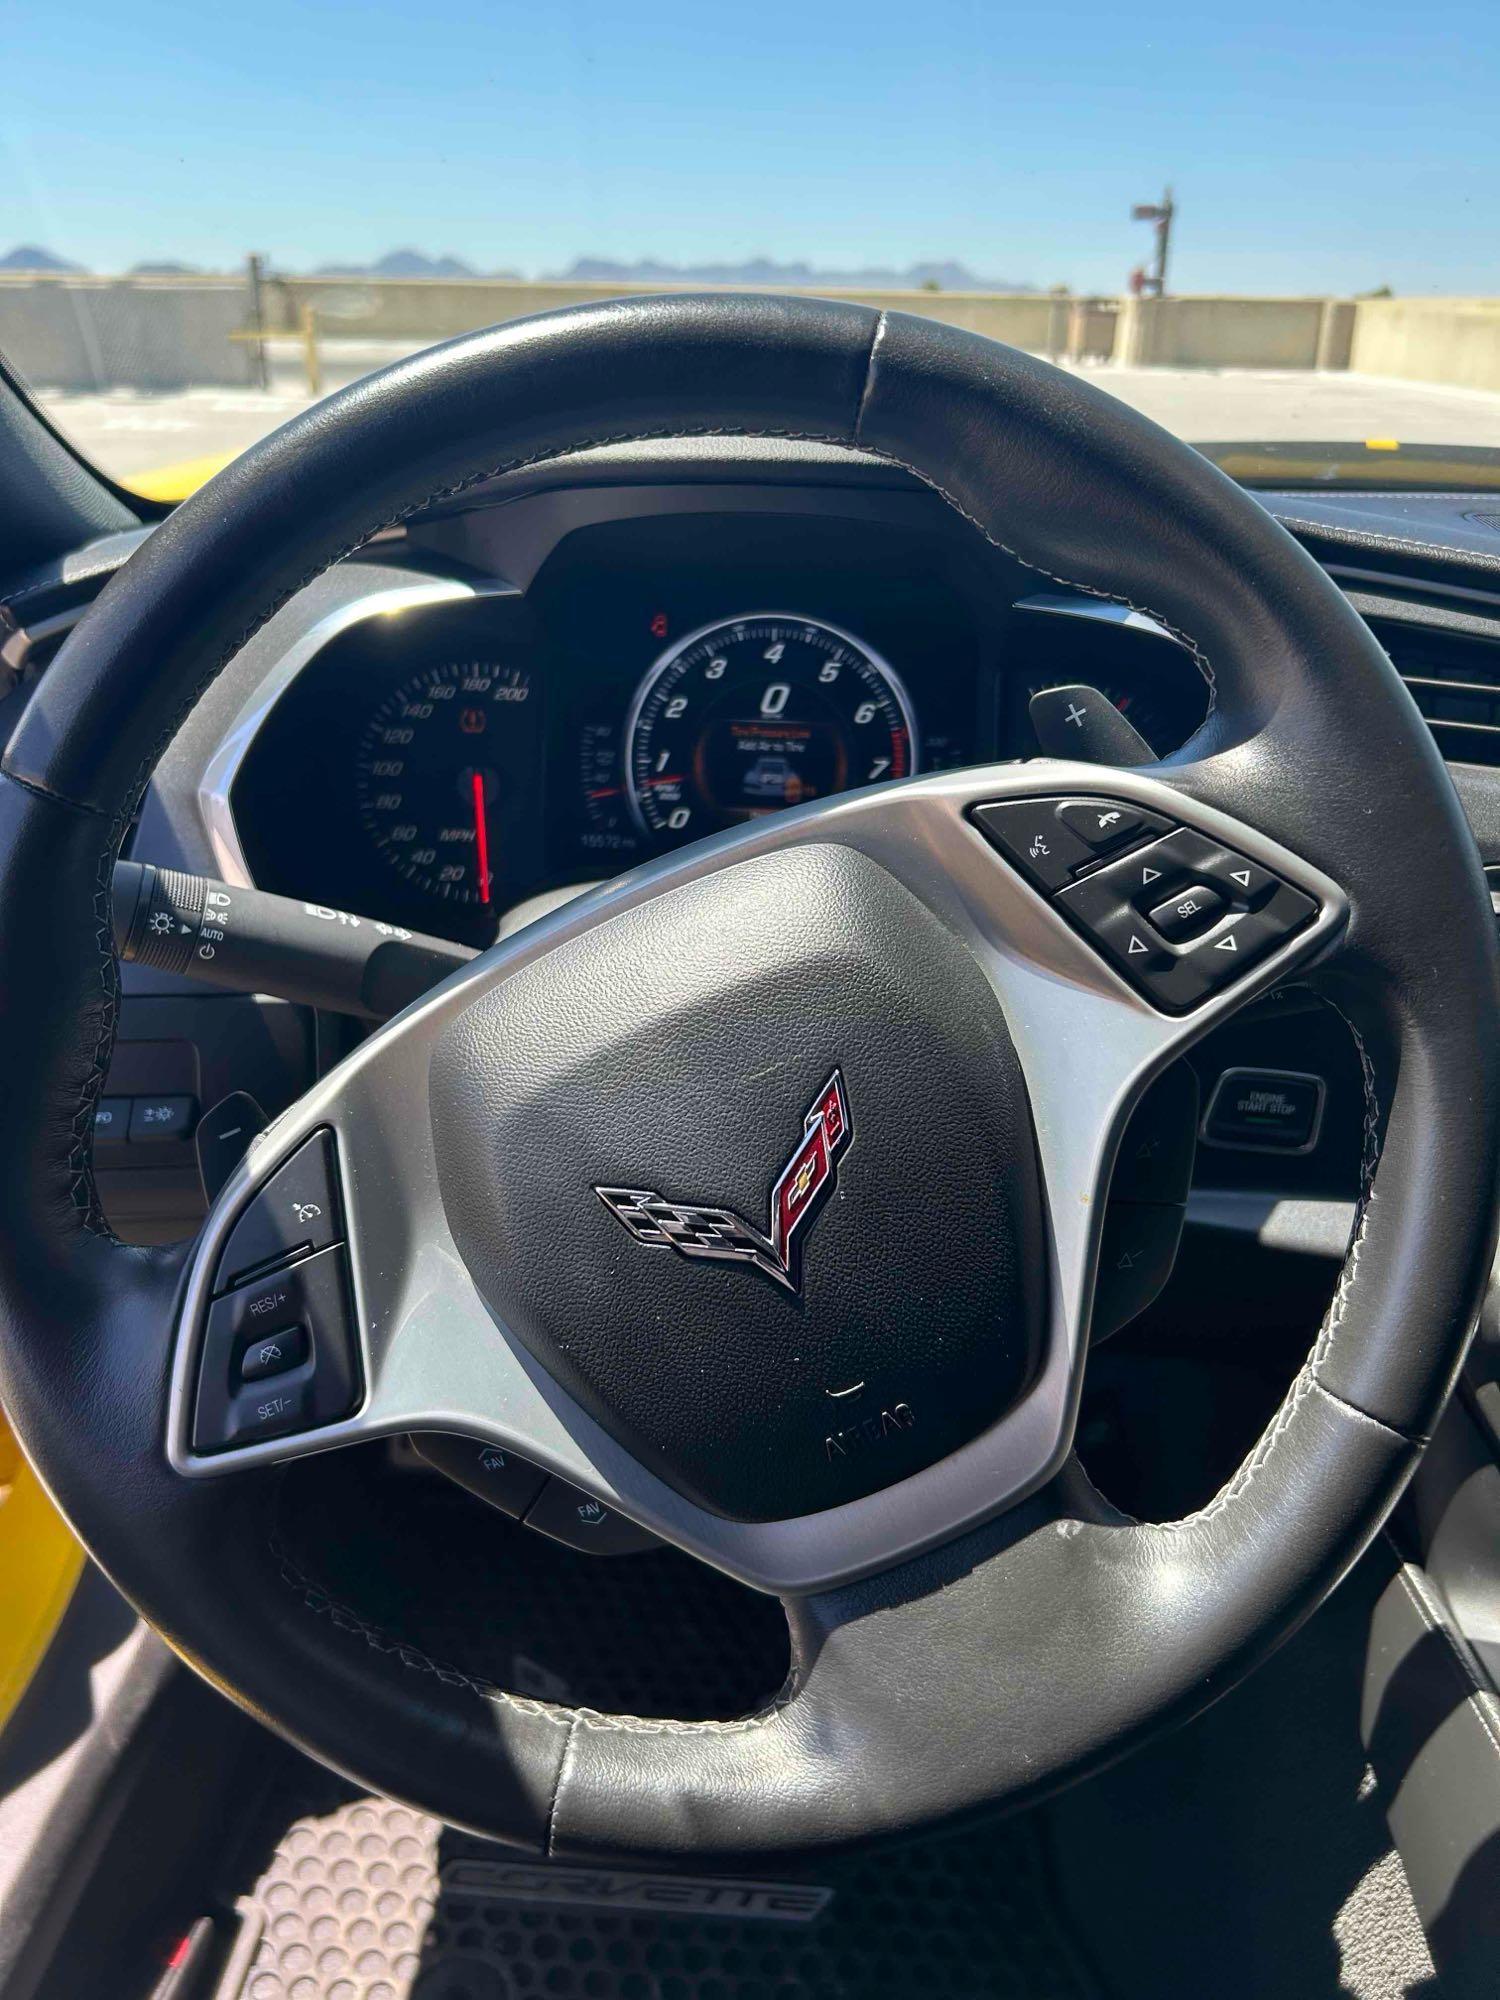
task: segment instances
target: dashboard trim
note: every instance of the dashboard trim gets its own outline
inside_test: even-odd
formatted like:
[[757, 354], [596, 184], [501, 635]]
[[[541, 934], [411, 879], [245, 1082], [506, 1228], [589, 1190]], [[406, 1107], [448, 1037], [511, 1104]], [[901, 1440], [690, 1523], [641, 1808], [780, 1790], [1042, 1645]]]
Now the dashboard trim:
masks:
[[519, 587], [501, 578], [468, 581], [456, 578], [439, 578], [375, 592], [342, 605], [308, 627], [264, 675], [208, 759], [196, 790], [199, 812], [219, 878], [232, 887], [255, 887], [232, 808], [232, 790], [246, 756], [273, 709], [303, 671], [329, 643], [346, 631], [374, 619], [471, 599], [519, 596]]
[[1181, 649], [1182, 641], [1166, 627], [1147, 614], [1119, 601], [1060, 593], [1038, 593], [1015, 601], [1012, 608], [1019, 612], [1083, 619], [1139, 631], [1168, 641]]

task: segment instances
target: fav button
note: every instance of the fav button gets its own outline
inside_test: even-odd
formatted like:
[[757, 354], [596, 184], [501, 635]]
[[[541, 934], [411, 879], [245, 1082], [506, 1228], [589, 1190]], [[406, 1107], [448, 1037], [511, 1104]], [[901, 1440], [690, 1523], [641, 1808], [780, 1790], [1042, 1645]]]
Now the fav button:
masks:
[[613, 1555], [643, 1551], [659, 1545], [656, 1538], [595, 1497], [559, 1479], [550, 1477], [525, 1517], [526, 1524], [575, 1549]]
[[442, 1433], [413, 1434], [410, 1442], [421, 1458], [475, 1495], [513, 1518], [521, 1518], [537, 1497], [547, 1478], [538, 1467], [507, 1449], [456, 1434]]

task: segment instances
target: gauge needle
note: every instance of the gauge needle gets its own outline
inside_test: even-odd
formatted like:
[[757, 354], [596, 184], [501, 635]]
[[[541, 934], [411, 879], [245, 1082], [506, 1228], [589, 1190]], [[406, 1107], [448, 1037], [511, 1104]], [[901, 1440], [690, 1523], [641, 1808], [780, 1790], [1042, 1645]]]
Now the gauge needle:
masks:
[[475, 769], [471, 779], [476, 843], [477, 876], [481, 903], [486, 906], [491, 902], [489, 849], [484, 779], [481, 772]]

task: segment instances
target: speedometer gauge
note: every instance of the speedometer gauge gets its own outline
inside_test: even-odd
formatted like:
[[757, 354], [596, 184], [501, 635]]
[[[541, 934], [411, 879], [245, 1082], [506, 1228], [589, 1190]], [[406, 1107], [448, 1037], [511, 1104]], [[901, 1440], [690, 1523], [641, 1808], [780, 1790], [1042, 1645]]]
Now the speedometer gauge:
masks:
[[530, 677], [524, 670], [481, 660], [436, 663], [401, 684], [374, 712], [359, 739], [357, 793], [361, 822], [385, 860], [416, 892], [447, 902], [487, 909], [495, 903], [497, 877], [512, 875], [519, 805], [534, 792], [537, 721]]
[[625, 735], [625, 773], [632, 812], [649, 835], [687, 840], [766, 813], [862, 785], [909, 776], [917, 767], [917, 731], [909, 699], [896, 673], [865, 644], [826, 622], [780, 614], [757, 614], [713, 624], [688, 634], [654, 664], [635, 695]]

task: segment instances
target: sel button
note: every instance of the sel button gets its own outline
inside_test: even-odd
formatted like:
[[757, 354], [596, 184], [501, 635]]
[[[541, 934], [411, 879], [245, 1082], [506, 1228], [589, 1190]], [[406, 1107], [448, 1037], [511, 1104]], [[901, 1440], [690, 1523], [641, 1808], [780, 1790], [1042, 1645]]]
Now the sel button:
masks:
[[1206, 930], [1224, 908], [1224, 898], [1214, 889], [1202, 883], [1194, 883], [1150, 910], [1150, 921], [1161, 934], [1173, 942], [1181, 942]]

